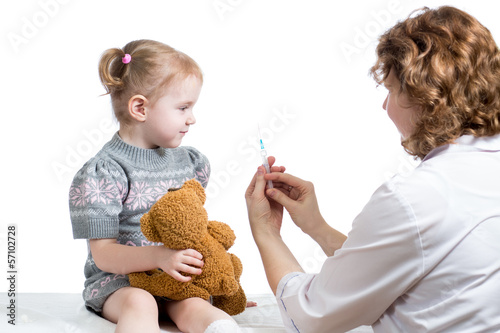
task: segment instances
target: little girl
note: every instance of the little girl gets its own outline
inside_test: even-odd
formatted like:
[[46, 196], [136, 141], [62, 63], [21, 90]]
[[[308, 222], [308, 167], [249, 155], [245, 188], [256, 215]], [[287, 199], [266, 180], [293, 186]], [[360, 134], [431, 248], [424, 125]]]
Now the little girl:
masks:
[[240, 332], [237, 323], [228, 315], [201, 298], [192, 298], [181, 301], [172, 301], [154, 297], [144, 290], [131, 287], [127, 277], [128, 273], [160, 268], [179, 281], [190, 281], [180, 273], [201, 274], [203, 259], [200, 253], [192, 249], [172, 250], [147, 241], [140, 231], [140, 218], [161, 197], [172, 187], [180, 187], [186, 180], [195, 178], [206, 188], [211, 168], [206, 157], [193, 147], [178, 147], [194, 121], [193, 109], [200, 93], [203, 77], [199, 66], [188, 56], [164, 44], [149, 40], [139, 40], [128, 43], [123, 49], [109, 49], [103, 54], [99, 64], [100, 79], [111, 99], [114, 113], [120, 125], [119, 130], [94, 158], [90, 159], [75, 176], [70, 189], [69, 202], [74, 238], [87, 239], [89, 251], [84, 271], [86, 279], [83, 297], [87, 308], [117, 324], [116, 332], [159, 332], [158, 316], [168, 315], [183, 332]]

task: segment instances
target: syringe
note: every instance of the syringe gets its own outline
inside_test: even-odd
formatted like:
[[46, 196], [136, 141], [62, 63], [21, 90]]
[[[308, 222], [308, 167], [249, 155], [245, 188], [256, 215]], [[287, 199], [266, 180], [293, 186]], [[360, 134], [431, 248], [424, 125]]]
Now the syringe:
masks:
[[[258, 129], [260, 144], [262, 161], [266, 171], [268, 174], [271, 173], [268, 161], [267, 154], [267, 153], [264, 147], [263, 143], [260, 129], [260, 125], [258, 125]], [[268, 180], [267, 183], [267, 187], [269, 188], [273, 188], [273, 184], [271, 180]]]

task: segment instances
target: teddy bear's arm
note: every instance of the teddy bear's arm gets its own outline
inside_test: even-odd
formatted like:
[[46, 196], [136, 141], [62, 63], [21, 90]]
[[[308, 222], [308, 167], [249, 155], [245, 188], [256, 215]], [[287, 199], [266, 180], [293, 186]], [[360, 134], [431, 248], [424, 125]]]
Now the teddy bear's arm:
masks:
[[223, 245], [227, 251], [234, 243], [236, 237], [232, 229], [226, 224], [222, 222], [214, 221], [208, 221], [208, 226], [207, 228], [210, 235]]

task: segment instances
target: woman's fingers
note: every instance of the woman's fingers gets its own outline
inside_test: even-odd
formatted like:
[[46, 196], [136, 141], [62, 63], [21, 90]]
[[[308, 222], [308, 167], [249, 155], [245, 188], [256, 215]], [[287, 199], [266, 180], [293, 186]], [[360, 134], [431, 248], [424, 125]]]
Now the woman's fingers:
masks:
[[252, 195], [255, 194], [264, 193], [265, 188], [266, 186], [266, 182], [264, 178], [265, 170], [264, 166], [259, 166], [257, 172], [254, 177], [255, 181], [251, 181], [254, 185]]
[[252, 196], [255, 189], [255, 185], [257, 180], [257, 173], [255, 173], [245, 193], [245, 197], [248, 204], [248, 201]]
[[276, 160], [277, 159], [273, 156], [270, 156], [266, 159], [268, 159], [268, 163], [271, 168], [274, 164]]
[[286, 168], [283, 166], [274, 166], [276, 159], [274, 156], [269, 156], [268, 159], [268, 163], [270, 167], [270, 171], [273, 172], [285, 172]]
[[304, 202], [314, 198], [314, 187], [311, 182], [302, 180], [302, 179], [289, 174], [276, 172], [264, 176], [265, 178], [272, 181], [276, 185], [274, 189], [269, 189], [265, 192], [268, 196], [286, 208], [289, 213], [299, 213], [303, 210], [307, 210], [314, 207], [308, 204], [299, 210], [299, 206], [303, 206]]
[[275, 189], [268, 189], [266, 192], [267, 195], [275, 201], [284, 207], [289, 211], [290, 211], [295, 203], [295, 200], [292, 199], [286, 194], [282, 191], [277, 188], [273, 188]]
[[294, 176], [290, 174], [278, 172], [272, 172], [274, 173], [267, 174], [265, 177], [266, 180], [271, 180], [274, 182], [279, 182], [284, 184], [286, 185], [281, 187], [288, 189], [290, 185], [291, 186], [295, 188], [296, 187], [298, 188], [303, 187], [308, 183], [300, 178]]

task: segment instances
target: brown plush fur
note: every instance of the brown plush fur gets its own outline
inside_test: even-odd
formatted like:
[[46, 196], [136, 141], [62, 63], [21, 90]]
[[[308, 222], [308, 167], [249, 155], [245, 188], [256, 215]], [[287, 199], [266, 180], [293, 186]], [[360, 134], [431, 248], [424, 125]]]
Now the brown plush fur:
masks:
[[239, 282], [242, 271], [242, 264], [238, 257], [226, 251], [234, 244], [235, 236], [233, 230], [225, 223], [208, 220], [207, 213], [203, 206], [206, 198], [204, 190], [199, 182], [193, 179], [184, 183], [181, 189], [168, 192], [151, 207], [150, 211], [141, 217], [141, 230], [148, 240], [155, 242], [162, 242], [166, 247], [177, 250], [188, 249], [194, 249], [202, 254], [204, 263], [201, 275], [191, 275], [192, 279], [187, 282], [180, 282], [159, 269], [151, 271], [128, 274], [131, 286], [144, 289], [156, 296], [162, 296], [175, 300], [181, 300], [192, 297], [199, 297], [207, 300], [213, 295], [213, 305], [232, 315], [243, 312], [246, 306], [246, 296]]

